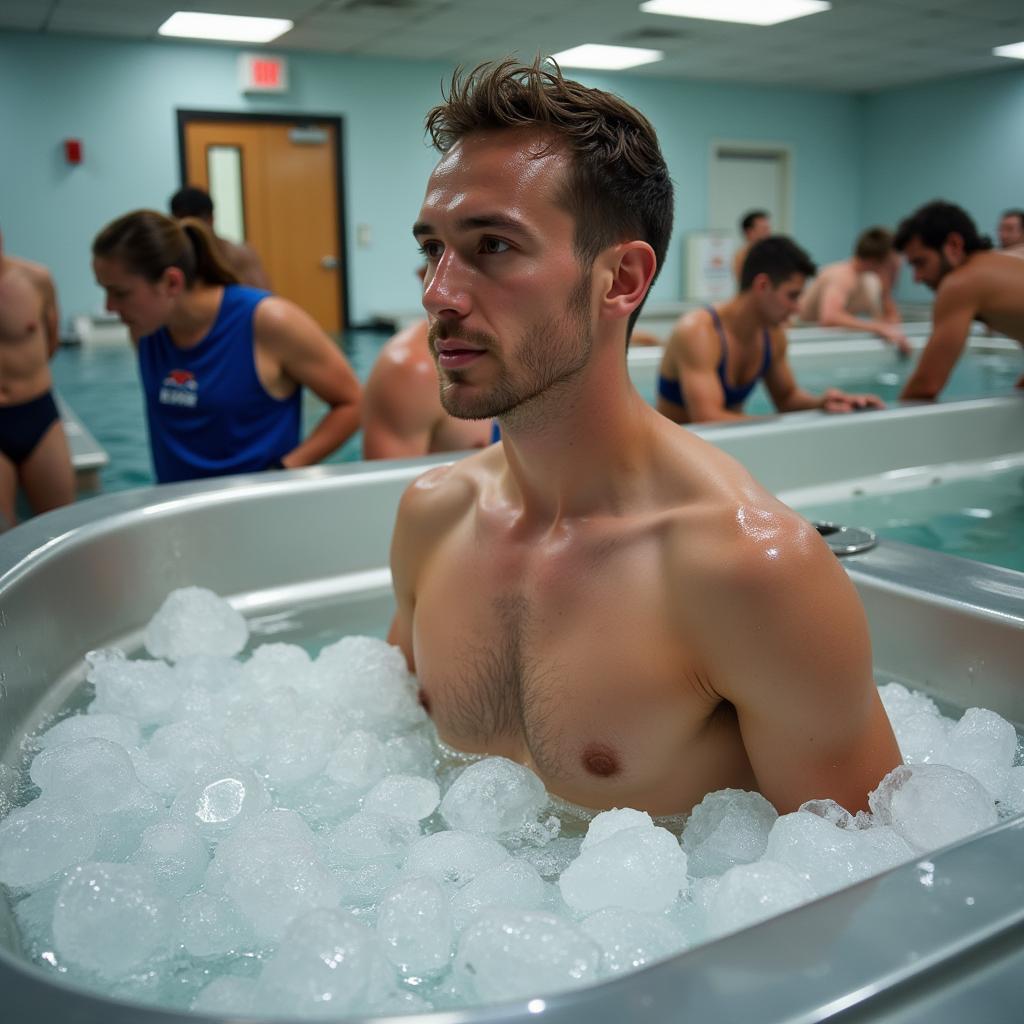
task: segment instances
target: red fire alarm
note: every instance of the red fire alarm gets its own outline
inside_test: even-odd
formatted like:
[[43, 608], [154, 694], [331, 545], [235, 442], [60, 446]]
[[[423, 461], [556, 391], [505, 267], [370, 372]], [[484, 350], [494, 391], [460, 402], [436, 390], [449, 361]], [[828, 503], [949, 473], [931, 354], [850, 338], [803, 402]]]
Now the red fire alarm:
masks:
[[81, 165], [83, 158], [83, 145], [80, 139], [69, 138], [64, 140], [64, 150], [66, 162], [71, 165]]

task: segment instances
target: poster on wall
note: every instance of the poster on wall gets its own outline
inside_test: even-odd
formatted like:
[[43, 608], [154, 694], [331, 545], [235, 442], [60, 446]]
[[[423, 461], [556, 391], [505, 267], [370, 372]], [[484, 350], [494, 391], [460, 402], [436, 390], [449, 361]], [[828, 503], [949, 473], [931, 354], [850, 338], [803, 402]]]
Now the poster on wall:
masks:
[[684, 275], [684, 290], [686, 299], [698, 301], [719, 301], [731, 297], [736, 292], [736, 284], [732, 275], [732, 261], [738, 242], [727, 233], [719, 231], [698, 231], [688, 233], [686, 239]]

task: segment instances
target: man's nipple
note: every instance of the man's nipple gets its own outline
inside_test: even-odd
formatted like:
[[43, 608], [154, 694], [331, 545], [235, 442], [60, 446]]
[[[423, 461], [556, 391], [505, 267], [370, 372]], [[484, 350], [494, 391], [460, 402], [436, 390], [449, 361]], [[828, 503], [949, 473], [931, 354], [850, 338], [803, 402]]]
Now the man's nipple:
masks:
[[608, 748], [600, 745], [589, 745], [583, 751], [582, 758], [584, 769], [590, 774], [601, 777], [610, 777], [619, 773], [620, 767], [616, 754]]

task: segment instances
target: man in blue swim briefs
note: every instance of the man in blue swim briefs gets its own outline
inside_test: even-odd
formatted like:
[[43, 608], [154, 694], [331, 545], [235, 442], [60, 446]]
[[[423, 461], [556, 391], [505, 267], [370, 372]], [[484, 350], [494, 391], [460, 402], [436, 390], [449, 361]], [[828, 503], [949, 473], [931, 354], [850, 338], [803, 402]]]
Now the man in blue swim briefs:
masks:
[[18, 487], [22, 488], [34, 513], [40, 513], [74, 501], [75, 481], [68, 445], [51, 389], [51, 379], [48, 362], [59, 344], [56, 296], [52, 278], [44, 266], [6, 254], [0, 236], [0, 532], [16, 524], [15, 504]]
[[783, 325], [795, 312], [805, 281], [815, 273], [815, 265], [801, 248], [784, 236], [772, 236], [753, 244], [743, 264], [739, 295], [723, 303], [686, 314], [679, 320], [667, 343], [659, 371], [657, 410], [677, 424], [750, 419], [741, 409], [759, 380], [763, 379], [778, 412], [819, 409], [830, 413], [884, 407], [883, 400], [872, 394], [849, 394], [831, 387], [818, 397], [798, 386], [787, 357], [787, 339]]

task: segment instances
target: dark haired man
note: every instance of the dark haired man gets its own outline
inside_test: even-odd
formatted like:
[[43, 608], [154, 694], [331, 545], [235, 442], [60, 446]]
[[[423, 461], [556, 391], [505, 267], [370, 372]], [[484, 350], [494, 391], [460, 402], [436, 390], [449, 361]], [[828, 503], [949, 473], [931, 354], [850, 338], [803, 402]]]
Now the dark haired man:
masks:
[[740, 230], [744, 237], [744, 243], [737, 251], [734, 256], [732, 269], [734, 278], [738, 283], [742, 275], [743, 263], [753, 244], [772, 235], [772, 227], [769, 212], [762, 210], [750, 210], [740, 220]]
[[824, 266], [806, 291], [798, 309], [799, 319], [809, 323], [870, 331], [905, 355], [910, 354], [911, 348], [900, 325], [901, 317], [892, 295], [900, 265], [900, 256], [893, 249], [891, 232], [885, 228], [875, 227], [865, 231], [858, 237], [852, 257]]
[[659, 370], [657, 410], [677, 424], [748, 419], [741, 409], [759, 380], [763, 380], [779, 413], [815, 409], [836, 413], [884, 406], [877, 396], [868, 394], [852, 395], [832, 387], [819, 397], [798, 386], [787, 357], [787, 338], [783, 325], [794, 313], [807, 277], [815, 274], [815, 266], [805, 252], [787, 237], [775, 236], [756, 242], [745, 261], [738, 295], [729, 301], [683, 315], [670, 336]]
[[414, 231], [429, 264], [423, 297], [446, 410], [464, 418], [499, 417], [504, 442], [418, 478], [403, 495], [391, 548], [397, 608], [391, 634], [418, 675], [422, 698], [444, 741], [461, 750], [505, 756], [530, 766], [557, 795], [591, 808], [633, 806], [657, 815], [685, 812], [711, 791], [727, 787], [758, 788], [783, 811], [824, 795], [855, 809], [900, 756], [872, 680], [866, 621], [849, 579], [810, 525], [758, 486], [735, 460], [657, 414], [632, 387], [627, 370], [626, 341], [668, 244], [673, 212], [672, 186], [652, 126], [618, 97], [563, 79], [557, 68], [504, 61], [454, 78], [446, 101], [426, 121], [440, 153]]
[[59, 345], [56, 291], [50, 273], [44, 266], [6, 254], [0, 236], [0, 532], [16, 524], [16, 494], [20, 485], [33, 512], [39, 513], [73, 502], [75, 495], [75, 477], [68, 444], [51, 388], [49, 361]]
[[[934, 399], [940, 394], [966, 344], [973, 320], [979, 320], [995, 331], [1024, 343], [1024, 261], [991, 250], [991, 242], [979, 234], [973, 220], [961, 207], [942, 201], [935, 201], [922, 207], [901, 223], [895, 238], [895, 247], [904, 253], [917, 281], [936, 291], [932, 332], [924, 350], [900, 397], [904, 399]], [[1017, 385], [1024, 387], [1024, 376]]]
[[[236, 243], [214, 234], [223, 257], [242, 284], [270, 291], [270, 283], [259, 256], [251, 246], [243, 243]], [[206, 191], [195, 186], [185, 186], [172, 196], [169, 204], [172, 216], [179, 220], [186, 217], [196, 217], [204, 221], [213, 233], [214, 219], [214, 207], [212, 199]]]
[[998, 233], [1000, 247], [1004, 252], [1024, 256], [1024, 209], [1011, 209], [1004, 212], [999, 220]]

